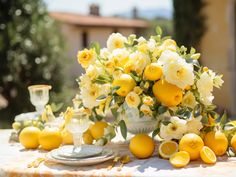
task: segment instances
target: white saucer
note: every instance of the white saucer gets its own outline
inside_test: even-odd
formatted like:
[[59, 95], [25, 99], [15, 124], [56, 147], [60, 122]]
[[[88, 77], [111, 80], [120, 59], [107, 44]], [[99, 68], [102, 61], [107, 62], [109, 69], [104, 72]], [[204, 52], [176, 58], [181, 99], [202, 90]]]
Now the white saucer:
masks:
[[[67, 158], [59, 156], [57, 154], [58, 149], [56, 149], [46, 154], [46, 160], [56, 163], [58, 163], [71, 166], [82, 166], [93, 165], [107, 161], [115, 158], [118, 154], [119, 153], [112, 151], [114, 150], [108, 149], [104, 149], [103, 154], [102, 152], [101, 156], [92, 157], [79, 159], [73, 158]], [[58, 157], [60, 158], [55, 158], [54, 156]]]
[[80, 150], [79, 148], [79, 151], [73, 152], [74, 146], [72, 145], [68, 145], [60, 147], [57, 151], [58, 156], [59, 156], [67, 158], [84, 158], [98, 155], [102, 153], [103, 151], [103, 147], [99, 146], [91, 145], [82, 145]]

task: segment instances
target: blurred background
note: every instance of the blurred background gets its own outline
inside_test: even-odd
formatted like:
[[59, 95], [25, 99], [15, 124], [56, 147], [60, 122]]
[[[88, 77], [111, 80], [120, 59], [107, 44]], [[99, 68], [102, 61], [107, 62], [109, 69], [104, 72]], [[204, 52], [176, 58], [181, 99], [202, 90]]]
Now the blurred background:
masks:
[[33, 111], [34, 109], [30, 102], [27, 87], [33, 84], [49, 84], [53, 86], [50, 96], [50, 102], [62, 103], [66, 106], [71, 105], [71, 100], [74, 96], [78, 88], [75, 80], [83, 71], [77, 63], [76, 57], [77, 51], [83, 48], [89, 47], [90, 43], [96, 41], [104, 47], [109, 34], [113, 32], [119, 32], [126, 36], [133, 33], [147, 37], [154, 34], [156, 25], [161, 26], [165, 35], [171, 35], [177, 41], [179, 45], [184, 45], [189, 48], [193, 46], [203, 54], [199, 62], [214, 70], [224, 74], [223, 78], [225, 82], [221, 90], [214, 90], [215, 98], [214, 102], [219, 106], [219, 111], [226, 109], [232, 119], [236, 114], [236, 38], [235, 34], [236, 12], [236, 0], [230, 0], [122, 0], [117, 1], [103, 0], [0, 0], [0, 128], [9, 128], [14, 119], [15, 115], [25, 112]]

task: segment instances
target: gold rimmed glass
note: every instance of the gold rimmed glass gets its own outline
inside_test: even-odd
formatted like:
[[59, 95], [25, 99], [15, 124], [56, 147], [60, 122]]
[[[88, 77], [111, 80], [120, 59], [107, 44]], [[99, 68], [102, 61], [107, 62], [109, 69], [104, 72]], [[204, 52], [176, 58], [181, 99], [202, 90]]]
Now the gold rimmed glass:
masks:
[[49, 91], [51, 88], [51, 86], [49, 85], [32, 85], [28, 87], [28, 88], [30, 95], [30, 99], [31, 103], [35, 106], [37, 112], [40, 114], [42, 113], [44, 109], [46, 104], [48, 103], [49, 99]]

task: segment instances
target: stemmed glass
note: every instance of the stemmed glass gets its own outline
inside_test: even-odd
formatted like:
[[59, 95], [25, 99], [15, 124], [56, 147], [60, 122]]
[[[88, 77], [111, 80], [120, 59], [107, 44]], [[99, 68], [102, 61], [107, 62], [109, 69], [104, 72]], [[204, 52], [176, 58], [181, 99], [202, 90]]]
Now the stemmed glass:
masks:
[[69, 122], [67, 123], [66, 127], [69, 132], [73, 135], [73, 139], [74, 145], [73, 152], [71, 153], [75, 153], [75, 154], [80, 152], [82, 148], [82, 136], [83, 132], [84, 132], [88, 129], [90, 125], [90, 121], [87, 115], [82, 114], [79, 112], [75, 110], [73, 115]]
[[49, 85], [32, 85], [28, 87], [28, 88], [30, 95], [30, 100], [31, 102], [35, 107], [38, 114], [42, 114], [43, 111], [46, 104], [48, 103], [49, 99], [49, 91], [51, 88], [51, 86]]

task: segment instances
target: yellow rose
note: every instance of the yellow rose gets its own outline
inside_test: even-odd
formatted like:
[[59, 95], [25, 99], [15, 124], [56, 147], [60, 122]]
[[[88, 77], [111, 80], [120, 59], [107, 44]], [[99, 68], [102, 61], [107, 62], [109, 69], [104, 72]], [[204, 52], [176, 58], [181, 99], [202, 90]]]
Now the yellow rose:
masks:
[[152, 114], [152, 112], [149, 106], [145, 104], [143, 104], [140, 108], [141, 113], [142, 112], [146, 115], [151, 116]]
[[175, 52], [177, 48], [177, 45], [175, 41], [171, 39], [167, 39], [163, 42], [162, 46], [164, 50], [170, 50]]
[[85, 49], [83, 50], [78, 52], [77, 57], [79, 63], [81, 64], [83, 68], [87, 68], [91, 63], [93, 63], [96, 58], [96, 54], [94, 50], [95, 49], [89, 49], [91, 50]]
[[134, 87], [134, 92], [139, 95], [143, 92], [143, 88], [142, 90], [139, 86], [135, 86], [137, 87]]
[[143, 103], [149, 106], [153, 106], [154, 102], [153, 98], [149, 97], [151, 96], [146, 96], [144, 97], [143, 98]]
[[138, 107], [138, 105], [139, 105], [141, 101], [139, 95], [134, 92], [129, 92], [125, 99], [126, 102], [129, 107]]

